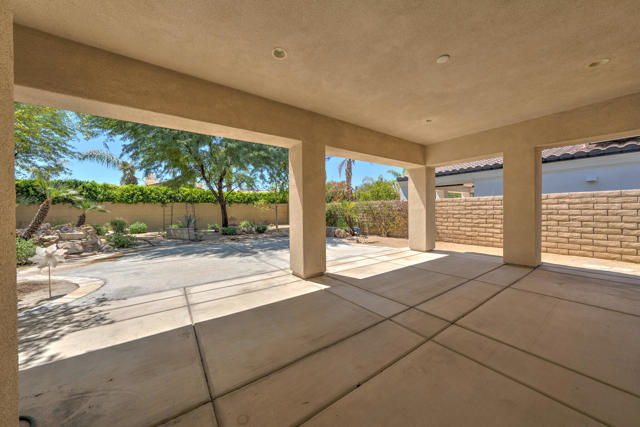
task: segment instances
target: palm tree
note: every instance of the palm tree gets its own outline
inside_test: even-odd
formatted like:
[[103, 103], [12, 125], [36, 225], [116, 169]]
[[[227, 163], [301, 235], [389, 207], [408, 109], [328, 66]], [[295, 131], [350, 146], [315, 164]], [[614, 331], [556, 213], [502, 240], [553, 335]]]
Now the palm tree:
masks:
[[405, 176], [408, 174], [408, 170], [409, 169], [405, 168], [401, 170], [403, 171], [401, 172], [396, 171], [398, 170], [392, 169], [387, 170], [387, 173], [391, 174], [394, 178], [397, 178], [401, 176]]
[[343, 159], [343, 161], [339, 164], [338, 168], [339, 172], [339, 176], [341, 176], [342, 171], [344, 167], [345, 173], [345, 180], [347, 197], [350, 198], [352, 197], [352, 191], [353, 191], [351, 183], [352, 181], [352, 170], [355, 160], [351, 159]]
[[131, 184], [136, 185], [138, 184], [138, 179], [135, 175], [136, 170], [133, 164], [130, 163], [119, 158], [110, 152], [101, 150], [90, 150], [81, 154], [80, 160], [90, 160], [95, 161], [108, 167], [113, 167], [119, 169], [122, 173], [120, 184], [125, 185]]
[[86, 218], [86, 213], [89, 211], [93, 211], [105, 213], [109, 212], [102, 207], [102, 206], [90, 201], [86, 200], [78, 200], [74, 202], [74, 206], [82, 211], [78, 218], [76, 225], [77, 228], [85, 224]]
[[58, 182], [50, 181], [48, 176], [43, 171], [36, 171], [35, 183], [42, 193], [45, 199], [40, 205], [36, 214], [30, 224], [21, 235], [21, 238], [25, 240], [29, 240], [45, 220], [51, 205], [54, 200], [64, 198], [69, 198], [73, 200], [79, 200], [79, 195], [76, 190], [69, 188]]

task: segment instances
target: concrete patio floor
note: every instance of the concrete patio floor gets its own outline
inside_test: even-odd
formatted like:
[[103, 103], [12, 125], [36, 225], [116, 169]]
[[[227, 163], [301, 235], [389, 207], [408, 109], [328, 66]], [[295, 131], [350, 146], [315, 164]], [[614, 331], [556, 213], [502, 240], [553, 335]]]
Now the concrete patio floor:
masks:
[[277, 426], [306, 424], [320, 426], [517, 425], [638, 425], [640, 421], [640, 277], [547, 265], [534, 269], [504, 265], [501, 258], [485, 255], [444, 252], [421, 253], [403, 249], [390, 249], [329, 261], [327, 275], [304, 281], [281, 270], [191, 286], [125, 299], [76, 306], [60, 305], [20, 318], [20, 413], [35, 417], [39, 425], [143, 426], [159, 424], [193, 426]]

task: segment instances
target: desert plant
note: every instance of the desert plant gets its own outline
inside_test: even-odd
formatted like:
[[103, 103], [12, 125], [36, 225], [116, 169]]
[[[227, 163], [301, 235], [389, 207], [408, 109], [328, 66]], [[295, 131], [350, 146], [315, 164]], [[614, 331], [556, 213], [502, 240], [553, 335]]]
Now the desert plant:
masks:
[[181, 223], [175, 223], [177, 224], [172, 224], [167, 228], [185, 228], [183, 224]]
[[133, 234], [137, 234], [144, 233], [147, 231], [147, 226], [145, 223], [139, 222], [135, 222], [129, 226], [129, 232]]
[[127, 234], [116, 233], [106, 237], [106, 240], [113, 246], [117, 248], [124, 248], [134, 246], [137, 244], [135, 237]]
[[68, 198], [74, 200], [78, 200], [78, 192], [56, 182], [49, 180], [49, 176], [45, 173], [40, 171], [35, 171], [35, 184], [42, 196], [44, 196], [44, 200], [40, 205], [36, 214], [29, 225], [21, 235], [22, 239], [29, 240], [40, 227], [46, 218], [52, 203], [55, 199]]
[[253, 225], [250, 221], [246, 220], [243, 220], [240, 225], [241, 228], [248, 228], [253, 227]]
[[91, 224], [92, 227], [96, 230], [96, 234], [99, 236], [104, 236], [106, 232], [106, 227], [102, 225], [98, 224]]
[[128, 226], [128, 224], [124, 219], [120, 218], [114, 218], [116, 219], [112, 219], [109, 223], [111, 230], [115, 232], [116, 233], [121, 234], [125, 233], [126, 230]]
[[208, 224], [207, 228], [216, 232], [218, 232], [220, 230], [220, 226], [217, 224]]
[[237, 234], [237, 230], [236, 227], [232, 226], [228, 226], [230, 227], [222, 227], [221, 230], [222, 235], [235, 235]]
[[259, 225], [255, 227], [256, 232], [259, 233], [265, 233], [266, 229], [267, 231], [267, 226], [265, 225]]
[[86, 215], [88, 211], [94, 211], [104, 213], [109, 212], [100, 205], [96, 203], [86, 200], [75, 200], [73, 206], [82, 211], [78, 218], [76, 223], [76, 227], [79, 227], [85, 224], [86, 219]]
[[36, 251], [36, 246], [32, 240], [25, 240], [17, 236], [16, 241], [16, 261], [18, 265], [28, 264], [29, 258], [35, 255]]

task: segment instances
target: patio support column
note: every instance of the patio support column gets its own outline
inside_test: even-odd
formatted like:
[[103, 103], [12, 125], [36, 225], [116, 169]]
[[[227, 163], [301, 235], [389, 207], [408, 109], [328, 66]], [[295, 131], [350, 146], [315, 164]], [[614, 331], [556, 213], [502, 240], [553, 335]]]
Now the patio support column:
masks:
[[410, 249], [420, 251], [428, 251], [435, 248], [435, 236], [436, 232], [435, 223], [435, 169], [432, 167], [425, 167], [412, 168], [408, 170], [408, 225], [409, 245]]
[[17, 347], [17, 308], [15, 254], [15, 195], [14, 172], [14, 151], [13, 62], [13, 34], [12, 15], [4, 4], [0, 6], [0, 219], [0, 379], [0, 419], [7, 425], [18, 425], [18, 370]]
[[535, 267], [541, 263], [541, 189], [542, 185], [541, 156], [540, 149], [532, 147], [517, 147], [504, 150], [503, 175], [503, 238], [504, 242], [503, 255], [505, 263]]
[[325, 145], [307, 142], [301, 142], [289, 149], [289, 177], [290, 181], [289, 198], [290, 220], [290, 266], [294, 275], [304, 278], [308, 278], [322, 274], [326, 268], [325, 194]]

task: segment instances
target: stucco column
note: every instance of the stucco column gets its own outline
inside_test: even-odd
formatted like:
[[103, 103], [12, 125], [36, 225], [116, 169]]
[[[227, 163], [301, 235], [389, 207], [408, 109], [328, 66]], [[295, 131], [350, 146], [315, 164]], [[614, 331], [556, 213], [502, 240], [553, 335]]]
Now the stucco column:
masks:
[[325, 196], [325, 145], [302, 142], [289, 149], [289, 165], [290, 187], [289, 191], [290, 227], [290, 266], [294, 275], [304, 278], [308, 278], [322, 274], [326, 268]]
[[409, 169], [408, 190], [408, 225], [409, 245], [410, 249], [420, 251], [428, 251], [434, 249], [435, 245], [435, 236], [436, 232], [435, 223], [435, 169], [432, 167], [420, 167]]
[[5, 6], [0, 5], [0, 219], [0, 387], [0, 420], [7, 425], [16, 425], [18, 421], [18, 377], [17, 344], [17, 308], [15, 254], [15, 195], [14, 172], [14, 139], [13, 74], [13, 37], [12, 16]]
[[504, 152], [503, 179], [503, 219], [504, 225], [503, 229], [504, 249], [503, 256], [506, 263], [529, 266], [538, 266], [541, 261], [541, 189], [542, 185], [541, 172], [541, 150], [527, 146], [527, 148], [512, 148]]

